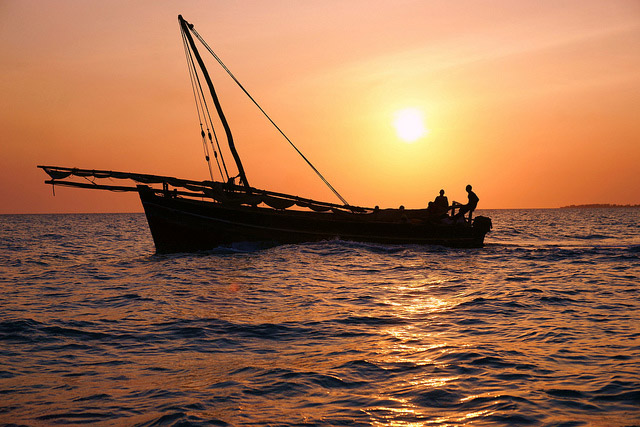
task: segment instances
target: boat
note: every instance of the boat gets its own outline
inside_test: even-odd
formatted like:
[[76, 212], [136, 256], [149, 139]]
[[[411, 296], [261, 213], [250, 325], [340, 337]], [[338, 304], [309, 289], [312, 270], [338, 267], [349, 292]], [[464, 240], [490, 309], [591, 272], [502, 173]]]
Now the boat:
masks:
[[[385, 209], [356, 206], [349, 204], [289, 139], [235, 77], [189, 22], [179, 15], [179, 23], [200, 124], [202, 142], [211, 180], [201, 181], [138, 173], [39, 165], [50, 176], [45, 184], [121, 192], [137, 192], [143, 206], [157, 253], [168, 253], [202, 251], [244, 242], [251, 242], [266, 246], [338, 239], [350, 241], [396, 244], [440, 245], [450, 247], [474, 248], [483, 247], [485, 235], [492, 229], [491, 219], [483, 216], [472, 217], [472, 212], [466, 217], [454, 216], [457, 206], [452, 207], [451, 214], [434, 213], [431, 209]], [[341, 203], [324, 202], [250, 186], [221, 104], [195, 39], [205, 48], [296, 151], [339, 199]], [[230, 167], [225, 161], [216, 129], [224, 129], [224, 135], [237, 170], [237, 175], [229, 174]], [[221, 178], [214, 177], [214, 169], [216, 164]], [[212, 118], [210, 105], [211, 101], [216, 110]]]

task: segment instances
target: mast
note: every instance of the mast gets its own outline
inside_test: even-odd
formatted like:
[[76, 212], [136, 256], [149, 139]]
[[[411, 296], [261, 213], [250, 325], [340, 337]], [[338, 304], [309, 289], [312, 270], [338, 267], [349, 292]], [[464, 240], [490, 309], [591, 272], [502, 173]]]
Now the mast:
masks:
[[237, 166], [242, 183], [248, 190], [250, 187], [247, 180], [241, 160], [235, 147], [231, 130], [224, 114], [210, 77], [205, 65], [198, 51], [190, 31], [193, 25], [184, 20], [180, 14], [178, 18], [181, 28], [187, 39], [193, 53], [200, 67], [212, 97], [219, 117], [225, 131], [229, 147]]

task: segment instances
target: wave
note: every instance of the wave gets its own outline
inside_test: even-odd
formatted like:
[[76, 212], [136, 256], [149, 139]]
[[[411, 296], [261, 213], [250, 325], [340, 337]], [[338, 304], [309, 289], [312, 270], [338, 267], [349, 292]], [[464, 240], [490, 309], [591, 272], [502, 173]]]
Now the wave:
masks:
[[338, 240], [263, 248], [230, 247], [197, 254], [153, 255], [153, 245], [142, 216], [78, 216], [43, 218], [12, 223], [10, 244], [0, 239], [0, 261], [7, 272], [0, 280], [0, 377], [3, 383], [0, 419], [20, 424], [207, 425], [563, 425], [636, 425], [640, 386], [637, 374], [640, 247], [636, 217], [616, 217], [611, 226], [583, 216], [565, 218], [560, 212], [498, 212], [484, 249], [471, 251], [433, 247], [352, 243]]

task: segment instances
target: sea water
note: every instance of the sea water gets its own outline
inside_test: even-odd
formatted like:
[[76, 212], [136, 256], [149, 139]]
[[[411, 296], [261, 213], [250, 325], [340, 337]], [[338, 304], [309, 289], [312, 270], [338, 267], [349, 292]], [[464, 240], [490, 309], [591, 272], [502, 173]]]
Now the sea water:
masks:
[[244, 245], [193, 254], [156, 255], [143, 214], [53, 215], [0, 215], [0, 423], [24, 425], [93, 425], [454, 426], [640, 426], [640, 209], [621, 209], [501, 210], [479, 212], [492, 218], [494, 226], [483, 249], [454, 249], [432, 246], [363, 244], [337, 240], [259, 249]]

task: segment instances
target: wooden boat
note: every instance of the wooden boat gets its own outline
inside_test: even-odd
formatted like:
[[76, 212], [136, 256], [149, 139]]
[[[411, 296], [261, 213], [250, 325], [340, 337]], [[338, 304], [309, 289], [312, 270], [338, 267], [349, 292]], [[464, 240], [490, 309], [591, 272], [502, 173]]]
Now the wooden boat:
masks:
[[[115, 191], [135, 191], [139, 194], [158, 253], [184, 252], [206, 250], [239, 242], [257, 242], [269, 245], [335, 239], [396, 244], [430, 244], [454, 247], [482, 247], [486, 233], [491, 230], [491, 219], [484, 217], [454, 219], [434, 214], [427, 209], [391, 209], [367, 208], [350, 205], [324, 178], [269, 117], [198, 34], [192, 25], [178, 16], [201, 125], [201, 133], [211, 180], [199, 181], [156, 175], [51, 166], [40, 166], [50, 177], [46, 184]], [[254, 188], [249, 185], [242, 163], [234, 144], [233, 137], [208, 72], [196, 46], [193, 34], [202, 43], [289, 143], [303, 158], [340, 200], [342, 204], [323, 202], [296, 196]], [[206, 100], [213, 101], [217, 115], [216, 125], [223, 128], [229, 149], [237, 167], [238, 175], [230, 177]], [[214, 180], [210, 151], [212, 151], [222, 179]], [[135, 185], [113, 185], [114, 180], [127, 180]], [[206, 98], [201, 83], [203, 79], [210, 92]]]

